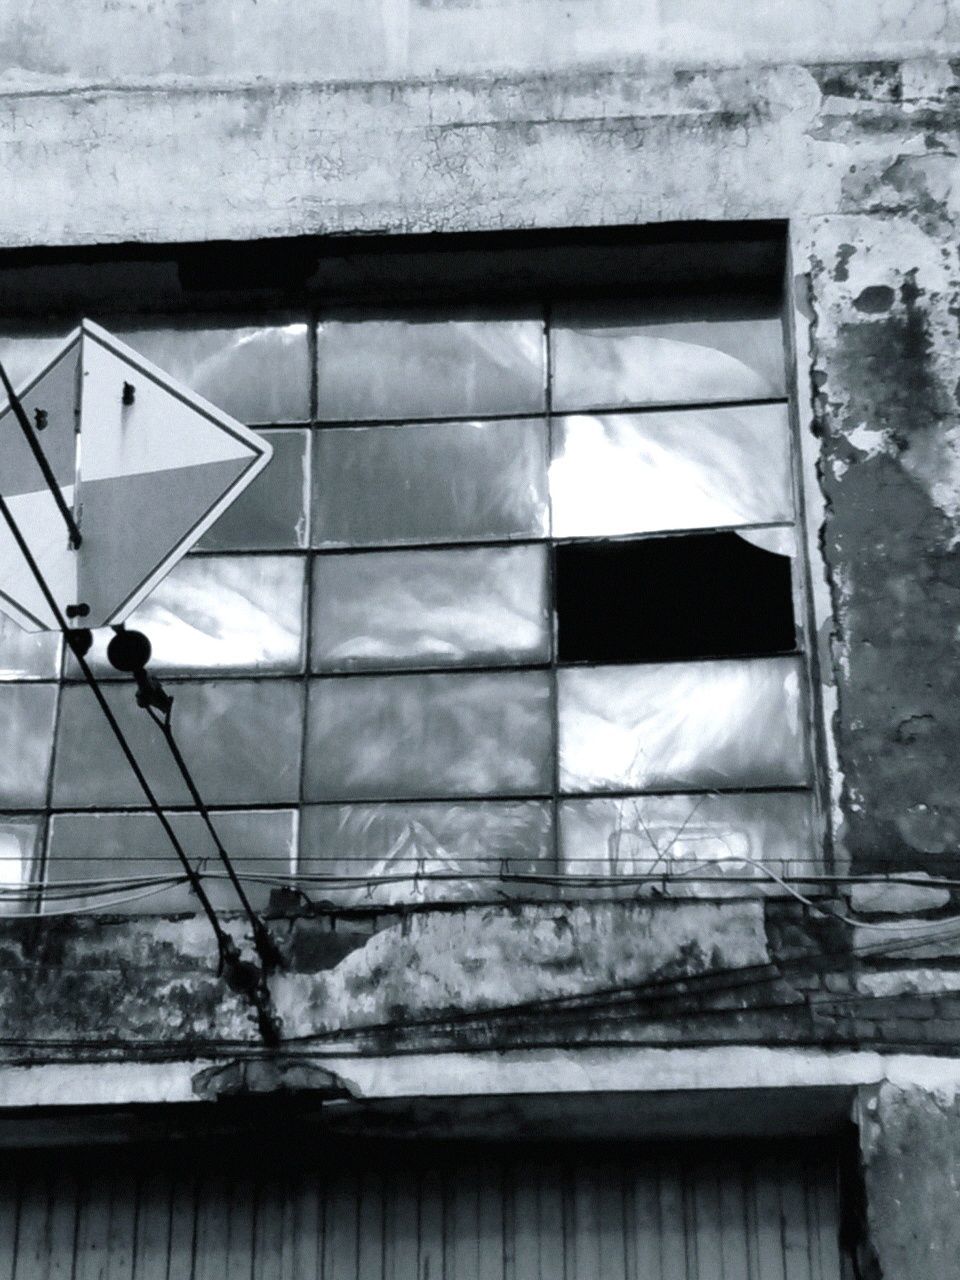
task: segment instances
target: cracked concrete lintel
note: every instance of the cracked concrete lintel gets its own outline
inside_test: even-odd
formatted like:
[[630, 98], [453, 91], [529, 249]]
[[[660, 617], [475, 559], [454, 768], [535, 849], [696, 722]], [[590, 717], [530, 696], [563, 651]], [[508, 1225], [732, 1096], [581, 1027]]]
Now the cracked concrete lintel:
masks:
[[[669, 220], [795, 217], [870, 206], [880, 197], [902, 201], [903, 173], [883, 178], [899, 156], [919, 167], [907, 184], [926, 183], [935, 202], [949, 185], [949, 169], [927, 153], [957, 125], [949, 94], [916, 107], [893, 102], [845, 102], [843, 114], [831, 113], [813, 67], [786, 64], [768, 67], [566, 71], [557, 75], [463, 76], [443, 80], [157, 89], [7, 96], [0, 122], [9, 196], [0, 209], [0, 238], [8, 245], [171, 241], [337, 233], [494, 230], [511, 228], [625, 225]], [[156, 201], [156, 173], [172, 174], [162, 207]]]

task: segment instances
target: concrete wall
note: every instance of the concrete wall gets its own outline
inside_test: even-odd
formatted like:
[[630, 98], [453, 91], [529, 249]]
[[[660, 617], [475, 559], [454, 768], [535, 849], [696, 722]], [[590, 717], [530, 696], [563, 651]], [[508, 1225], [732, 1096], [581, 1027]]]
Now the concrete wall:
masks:
[[737, 5], [718, 5], [707, 0], [512, 0], [328, 0], [299, 5], [287, 0], [158, 0], [80, 0], [71, 6], [69, 24], [56, 0], [5, 0], [0, 48], [10, 84], [134, 83], [166, 75], [202, 80], [339, 80], [400, 78], [484, 72], [529, 71], [537, 75], [580, 65], [616, 66], [636, 62], [733, 64], [762, 59], [778, 61], [860, 59], [927, 53], [959, 38], [960, 19], [949, 0], [881, 0], [869, 6], [827, 0], [799, 6], [788, 0], [743, 0]]

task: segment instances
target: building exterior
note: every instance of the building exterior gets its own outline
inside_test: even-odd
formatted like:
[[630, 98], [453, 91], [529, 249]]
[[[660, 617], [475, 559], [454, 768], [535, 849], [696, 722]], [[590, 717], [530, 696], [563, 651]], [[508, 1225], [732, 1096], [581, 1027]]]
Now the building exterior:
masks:
[[[960, 22], [950, 3], [658, 5], [640, 0], [329, 0], [316, 7], [240, 0], [60, 5], [3, 6], [0, 358], [35, 412], [29, 381], [87, 316], [273, 443], [271, 466], [138, 611], [184, 756], [280, 957], [269, 966], [165, 743], [95, 639], [89, 660], [243, 964], [230, 963], [61, 639], [0, 624], [0, 1276], [595, 1277], [942, 1277], [960, 1275], [956, 1164], [960, 1154], [960, 797], [956, 638], [960, 634], [957, 182]], [[144, 482], [142, 522], [158, 498]]]

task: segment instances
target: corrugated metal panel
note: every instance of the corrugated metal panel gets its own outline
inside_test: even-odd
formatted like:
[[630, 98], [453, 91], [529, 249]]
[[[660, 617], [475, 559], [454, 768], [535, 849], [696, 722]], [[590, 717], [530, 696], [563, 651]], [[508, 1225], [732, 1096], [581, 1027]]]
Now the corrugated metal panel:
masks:
[[720, 1146], [685, 1153], [682, 1147], [655, 1154], [619, 1149], [613, 1157], [593, 1149], [436, 1149], [364, 1159], [332, 1147], [319, 1159], [278, 1164], [249, 1152], [242, 1163], [235, 1152], [211, 1163], [182, 1146], [139, 1156], [102, 1147], [70, 1161], [56, 1156], [11, 1159], [0, 1179], [0, 1280], [219, 1280], [237, 1275], [256, 1280], [840, 1280], [834, 1160], [812, 1148], [763, 1154]]

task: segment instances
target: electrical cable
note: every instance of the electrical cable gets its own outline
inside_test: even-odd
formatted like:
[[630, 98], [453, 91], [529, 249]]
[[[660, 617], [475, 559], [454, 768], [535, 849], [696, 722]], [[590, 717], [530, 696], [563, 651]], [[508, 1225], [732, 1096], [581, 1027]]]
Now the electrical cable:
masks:
[[[234, 989], [246, 994], [256, 1012], [261, 1032], [267, 1043], [277, 1043], [278, 1031], [275, 1019], [260, 997], [261, 976], [254, 966], [242, 960], [236, 944], [223, 928], [199, 878], [151, 787], [85, 656], [86, 649], [81, 641], [82, 633], [70, 628], [5, 498], [0, 493], [0, 515], [6, 524], [59, 628], [76, 659], [82, 674], [139, 784], [151, 810], [160, 822], [184, 869], [192, 890], [200, 902], [216, 936], [220, 961], [220, 970]], [[10, 404], [19, 423], [32, 440], [31, 427], [22, 406], [0, 362], [0, 373]], [[44, 460], [41, 469], [54, 497], [60, 491], [37, 442], [33, 440], [33, 452]], [[64, 505], [61, 493], [58, 505]]]
[[[252, 906], [231, 859], [219, 836], [206, 805], [176, 741], [172, 725], [173, 697], [165, 694], [166, 706], [161, 716], [147, 700], [138, 695], [140, 704], [160, 730], [194, 803], [215, 846], [230, 881], [240, 901], [253, 933], [254, 944], [262, 965], [263, 982], [265, 983], [267, 973], [283, 967], [283, 958], [267, 926]], [[265, 991], [264, 999], [269, 999], [269, 993]]]

